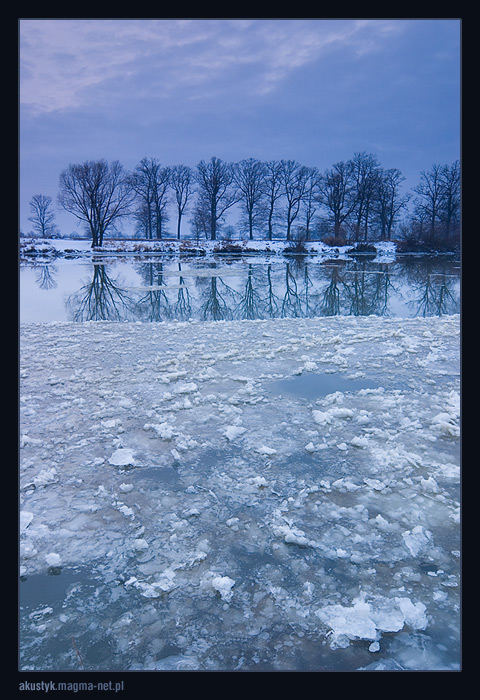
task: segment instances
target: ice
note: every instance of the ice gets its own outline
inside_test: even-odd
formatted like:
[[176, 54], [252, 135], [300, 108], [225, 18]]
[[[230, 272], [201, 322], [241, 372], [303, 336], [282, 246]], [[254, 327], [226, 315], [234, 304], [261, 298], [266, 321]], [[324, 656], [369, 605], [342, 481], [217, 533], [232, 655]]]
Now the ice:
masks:
[[[459, 441], [455, 431], [443, 431], [434, 418], [445, 412], [447, 423], [458, 427], [458, 317], [412, 319], [343, 317], [222, 322], [142, 324], [113, 322], [22, 324], [20, 332], [21, 367], [21, 435], [28, 436], [20, 450], [21, 667], [36, 670], [79, 669], [72, 635], [88, 670], [153, 669], [184, 661], [198, 670], [328, 670], [369, 668], [372, 663], [411, 669], [451, 668], [459, 662], [460, 537]], [[290, 380], [300, 364], [312, 361], [328, 376], [363, 373], [371, 389], [335, 391], [315, 397], [272, 390], [273, 380]], [[418, 351], [387, 357], [382, 348], [408, 338]], [[420, 365], [434, 344], [442, 361]], [[47, 604], [53, 611], [36, 622], [29, 615]], [[58, 554], [60, 566], [47, 564], [46, 555]], [[159, 379], [172, 372], [167, 393]], [[34, 587], [38, 602], [28, 603]]]
[[312, 413], [315, 422], [320, 425], [329, 425], [333, 423], [337, 419], [347, 419], [353, 417], [354, 413], [351, 409], [345, 408], [336, 408], [334, 407], [325, 412], [314, 410]]
[[49, 566], [57, 567], [60, 566], [61, 562], [61, 558], [59, 554], [54, 552], [53, 552], [46, 555], [45, 558], [46, 561]]
[[152, 424], [148, 423], [144, 425], [144, 430], [152, 430], [161, 438], [165, 440], [169, 440], [173, 437], [174, 433], [174, 428], [170, 425], [166, 423]]
[[133, 545], [134, 549], [138, 551], [142, 551], [147, 550], [149, 546], [145, 539], [138, 538], [140, 539], [134, 539]]
[[310, 542], [305, 536], [305, 533], [301, 530], [297, 528], [286, 525], [280, 525], [275, 528], [275, 532], [278, 536], [283, 537], [285, 542], [291, 544], [295, 544], [303, 547], [305, 546], [309, 546]]
[[234, 440], [242, 435], [246, 432], [246, 428], [239, 426], [233, 425], [227, 427], [224, 431], [225, 437], [230, 441]]
[[33, 513], [26, 511], [20, 511], [20, 532], [24, 532], [25, 531], [32, 521], [34, 516]]
[[[332, 629], [329, 637], [332, 648], [343, 648], [349, 644], [351, 640], [361, 639], [377, 641], [383, 632], [399, 632], [406, 624], [415, 629], [425, 629], [427, 622], [424, 604], [420, 602], [414, 603], [408, 598], [396, 598], [392, 600], [380, 598], [368, 603], [365, 599], [365, 594], [361, 593], [359, 597], [354, 600], [352, 606], [331, 605], [316, 611], [316, 615]], [[378, 651], [379, 644], [373, 649], [368, 650]]]
[[214, 590], [219, 592], [222, 599], [228, 602], [232, 599], [233, 593], [232, 589], [236, 582], [231, 578], [227, 576], [214, 576], [211, 580], [211, 584]]
[[111, 455], [109, 459], [109, 463], [115, 466], [127, 466], [133, 464], [134, 460], [134, 454], [132, 450], [127, 448], [119, 448]]
[[277, 453], [277, 450], [268, 446], [262, 445], [256, 449], [257, 452], [262, 455], [269, 456], [273, 455]]
[[425, 612], [426, 608], [424, 604], [420, 602], [414, 603], [407, 598], [395, 598], [396, 601], [405, 618], [405, 622], [412, 628], [421, 630], [425, 629], [428, 623]]
[[430, 546], [432, 538], [432, 533], [424, 529], [420, 524], [409, 531], [405, 531], [402, 535], [405, 545], [410, 552], [412, 556], [416, 557], [420, 552], [424, 551], [426, 547]]
[[358, 436], [354, 436], [350, 442], [350, 444], [356, 447], [360, 448], [364, 448], [368, 447], [368, 440], [366, 437]]
[[358, 639], [375, 640], [377, 636], [377, 629], [374, 622], [371, 617], [371, 606], [361, 599], [357, 599], [352, 606], [331, 605], [316, 611], [316, 615], [331, 629], [330, 644], [333, 648], [348, 646], [349, 640]]

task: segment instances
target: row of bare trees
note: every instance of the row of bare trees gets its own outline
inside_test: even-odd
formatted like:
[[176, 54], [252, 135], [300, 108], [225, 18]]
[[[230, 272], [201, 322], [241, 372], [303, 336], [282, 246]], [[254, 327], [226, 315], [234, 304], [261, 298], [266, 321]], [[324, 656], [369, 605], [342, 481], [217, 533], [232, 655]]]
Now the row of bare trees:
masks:
[[[216, 157], [201, 162], [194, 169], [184, 165], [164, 166], [155, 158], [143, 158], [131, 173], [118, 162], [94, 161], [71, 165], [61, 174], [58, 201], [62, 208], [72, 214], [86, 226], [94, 247], [103, 245], [105, 233], [126, 217], [134, 217], [137, 236], [148, 239], [163, 239], [170, 210], [174, 205], [176, 216], [176, 236], [180, 240], [182, 222], [187, 211], [191, 212], [191, 227], [196, 238], [217, 239], [228, 210], [237, 204], [241, 213], [240, 232], [252, 239], [262, 237], [271, 240], [281, 232], [290, 242], [296, 233], [307, 241], [314, 235], [330, 236], [337, 245], [345, 239], [353, 241], [390, 240], [407, 212], [407, 204], [413, 199], [413, 212], [409, 220], [410, 229], [421, 226], [433, 241], [440, 234], [450, 236], [458, 232], [460, 221], [460, 169], [458, 161], [450, 165], [434, 165], [431, 170], [422, 172], [419, 185], [414, 188], [414, 195], [402, 192], [404, 177], [398, 169], [384, 169], [374, 155], [363, 152], [354, 155], [351, 160], [338, 162], [323, 172], [314, 167], [306, 167], [294, 160], [262, 161], [252, 158], [235, 163], [227, 163]], [[45, 237], [53, 225], [52, 199], [37, 194], [30, 202], [35, 231]]]

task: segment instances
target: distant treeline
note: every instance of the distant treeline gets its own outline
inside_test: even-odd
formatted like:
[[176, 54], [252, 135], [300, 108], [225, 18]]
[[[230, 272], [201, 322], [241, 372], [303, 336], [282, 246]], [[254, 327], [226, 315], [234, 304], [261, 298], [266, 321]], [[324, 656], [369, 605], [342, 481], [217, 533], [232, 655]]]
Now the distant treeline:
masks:
[[[213, 156], [208, 162], [201, 160], [194, 169], [185, 165], [163, 166], [156, 158], [144, 157], [133, 171], [128, 171], [117, 161], [91, 161], [71, 165], [60, 174], [58, 202], [64, 210], [74, 215], [85, 227], [94, 247], [102, 245], [106, 233], [115, 231], [118, 223], [128, 217], [133, 219], [137, 237], [158, 240], [171, 235], [165, 226], [173, 217], [177, 239], [182, 237], [182, 223], [188, 214], [193, 235], [197, 240], [244, 237], [272, 240], [276, 238], [303, 240], [319, 239], [337, 245], [347, 242], [363, 242], [401, 238], [431, 245], [452, 244], [460, 239], [460, 166], [458, 161], [443, 165], [436, 164], [421, 173], [419, 182], [412, 192], [402, 192], [402, 185], [405, 179], [399, 169], [383, 169], [375, 155], [361, 152], [349, 160], [339, 162], [322, 172], [314, 167], [306, 167], [294, 160], [262, 161], [252, 158], [231, 164]], [[52, 198], [36, 194], [30, 202], [34, 232], [43, 238], [57, 233]], [[242, 213], [236, 228], [225, 224], [225, 213], [236, 204]]]

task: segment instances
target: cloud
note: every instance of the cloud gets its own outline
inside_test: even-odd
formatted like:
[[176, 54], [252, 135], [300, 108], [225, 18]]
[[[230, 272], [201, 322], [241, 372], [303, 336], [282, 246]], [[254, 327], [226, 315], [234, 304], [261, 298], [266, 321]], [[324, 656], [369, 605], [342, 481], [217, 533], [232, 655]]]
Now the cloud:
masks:
[[151, 90], [161, 99], [180, 93], [186, 98], [197, 100], [220, 94], [230, 86], [248, 89], [249, 94], [266, 95], [273, 91], [294, 71], [321, 58], [326, 52], [342, 49], [360, 57], [385, 45], [393, 33], [401, 31], [406, 24], [400, 20], [92, 20], [45, 20], [20, 20], [20, 49], [21, 65], [20, 102], [34, 115], [93, 107], [98, 103], [98, 89], [107, 85], [109, 98], [122, 98], [127, 79], [131, 98], [141, 97]]

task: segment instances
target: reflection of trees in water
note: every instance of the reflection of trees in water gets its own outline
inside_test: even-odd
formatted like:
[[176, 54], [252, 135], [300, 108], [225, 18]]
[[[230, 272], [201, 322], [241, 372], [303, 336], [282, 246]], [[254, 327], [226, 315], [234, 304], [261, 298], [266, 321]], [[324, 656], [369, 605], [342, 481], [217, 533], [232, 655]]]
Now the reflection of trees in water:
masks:
[[260, 297], [258, 293], [254, 288], [253, 283], [253, 268], [251, 264], [249, 264], [247, 278], [243, 293], [235, 310], [235, 316], [244, 319], [251, 319], [261, 318], [260, 305]]
[[263, 300], [263, 307], [267, 318], [273, 318], [277, 316], [279, 308], [278, 304], [280, 297], [274, 293], [273, 288], [272, 275], [271, 268], [271, 264], [267, 264], [267, 294]]
[[[342, 313], [358, 316], [374, 314], [388, 315], [391, 304], [392, 293], [397, 298], [409, 294], [412, 314], [427, 316], [458, 312], [457, 276], [450, 274], [451, 261], [435, 261], [417, 260], [391, 264], [372, 263], [367, 261], [332, 261], [327, 265], [295, 261], [275, 262], [261, 267], [252, 262], [237, 268], [236, 288], [227, 285], [219, 275], [216, 262], [200, 265], [203, 274], [195, 277], [183, 276], [182, 263], [175, 261], [175, 278], [179, 282], [168, 288], [164, 262], [143, 263], [135, 267], [147, 289], [135, 295], [135, 300], [131, 299], [118, 281], [107, 274], [105, 264], [94, 265], [92, 282], [84, 286], [67, 300], [75, 320], [122, 320], [128, 317], [151, 321], [161, 321], [174, 318], [184, 320], [194, 317], [204, 320], [218, 320], [290, 317], [334, 316]], [[39, 272], [36, 283], [45, 288], [50, 288], [56, 284], [52, 277], [53, 266], [45, 266]]]
[[365, 263], [361, 263], [363, 269], [352, 271], [350, 279], [342, 281], [345, 290], [347, 299], [350, 305], [349, 310], [350, 315], [359, 316], [368, 315], [372, 313], [371, 308], [371, 301], [368, 295], [368, 277], [365, 273]]
[[52, 274], [57, 272], [57, 268], [53, 265], [45, 265], [37, 269], [36, 282], [40, 288], [46, 290], [58, 287], [57, 286], [57, 283]]
[[[177, 296], [177, 300], [174, 307], [174, 316], [176, 319], [185, 320], [191, 317], [192, 310], [189, 291], [184, 279], [180, 273], [179, 278], [179, 287]], [[181, 274], [181, 264], [179, 261], [178, 266], [179, 271]]]
[[390, 270], [388, 265], [380, 265], [381, 274], [375, 275], [376, 279], [375, 294], [375, 299], [377, 307], [376, 314], [382, 316], [387, 314], [389, 297], [391, 292], [397, 292], [396, 288], [393, 284], [391, 280]]
[[349, 304], [349, 311], [350, 315], [358, 316], [373, 315], [387, 315], [389, 296], [390, 292], [395, 289], [388, 274], [386, 265], [375, 266], [373, 270], [366, 270], [367, 262], [362, 260], [354, 265], [361, 268], [350, 271], [353, 278], [344, 280], [343, 284]]
[[335, 265], [331, 267], [329, 283], [322, 292], [319, 306], [320, 314], [323, 316], [332, 316], [340, 314], [340, 294], [339, 283], [342, 282], [338, 266]]
[[456, 296], [454, 288], [458, 280], [457, 276], [450, 274], [451, 261], [433, 258], [411, 259], [405, 258], [398, 265], [399, 273], [402, 279], [407, 279], [410, 287], [413, 291], [413, 297], [407, 303], [414, 311], [414, 315], [429, 316], [459, 313], [459, 301]]
[[166, 286], [163, 279], [163, 262], [154, 263], [151, 262], [140, 265], [140, 273], [145, 284], [151, 287], [160, 287], [160, 289], [150, 289], [138, 300], [136, 304], [139, 315], [149, 321], [160, 321], [168, 319], [172, 317], [172, 312], [171, 305], [164, 288]]
[[445, 275], [437, 275], [427, 274], [423, 286], [418, 285], [416, 289], [418, 296], [410, 302], [410, 305], [415, 307], [416, 311], [415, 315], [429, 316], [436, 315], [443, 315], [458, 312], [458, 305], [451, 290], [451, 283]]
[[297, 317], [302, 316], [301, 300], [298, 293], [298, 289], [295, 277], [291, 268], [291, 263], [286, 263], [285, 276], [285, 291], [282, 302], [281, 311], [281, 317]]
[[[200, 308], [200, 317], [204, 320], [228, 320], [233, 318], [233, 311], [239, 294], [232, 288], [224, 283], [222, 279], [214, 274], [212, 274], [211, 278], [207, 280], [202, 295], [203, 302]], [[197, 283], [202, 286], [204, 285], [204, 278], [197, 278]], [[209, 267], [216, 269], [216, 263], [212, 263]]]
[[93, 264], [93, 280], [84, 286], [77, 292], [67, 299], [67, 306], [71, 309], [73, 321], [124, 320], [133, 301], [115, 279], [107, 274], [105, 265], [99, 264]]
[[311, 306], [311, 290], [313, 283], [309, 271], [309, 266], [305, 262], [303, 272], [303, 283], [304, 315], [305, 317], [309, 317], [315, 315], [314, 306]]

